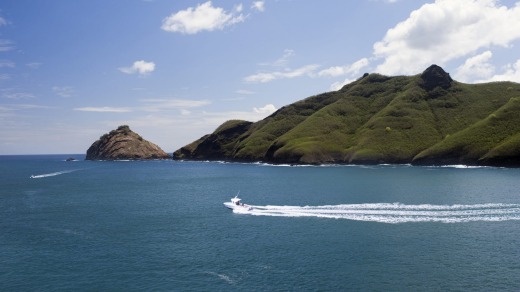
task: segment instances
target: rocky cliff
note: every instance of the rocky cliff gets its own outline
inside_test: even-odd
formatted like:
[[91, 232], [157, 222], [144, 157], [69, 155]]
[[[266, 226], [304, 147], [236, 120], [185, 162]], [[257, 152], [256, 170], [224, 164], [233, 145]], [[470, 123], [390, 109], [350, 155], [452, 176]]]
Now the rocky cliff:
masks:
[[158, 146], [144, 139], [139, 135], [131, 130], [128, 126], [124, 125], [100, 137], [100, 139], [94, 142], [87, 151], [86, 160], [129, 160], [166, 159], [171, 157]]
[[243, 121], [228, 121], [210, 134], [174, 152], [174, 159], [212, 159], [236, 161], [263, 161], [275, 163], [315, 164], [330, 163], [362, 164], [389, 163], [494, 165], [503, 166], [520, 166], [520, 84], [511, 82], [496, 82], [481, 84], [465, 84], [454, 80], [440, 66], [432, 65], [420, 74], [413, 76], [385, 76], [378, 74], [368, 74], [336, 91], [313, 96], [283, 107], [265, 119], [254, 123]]

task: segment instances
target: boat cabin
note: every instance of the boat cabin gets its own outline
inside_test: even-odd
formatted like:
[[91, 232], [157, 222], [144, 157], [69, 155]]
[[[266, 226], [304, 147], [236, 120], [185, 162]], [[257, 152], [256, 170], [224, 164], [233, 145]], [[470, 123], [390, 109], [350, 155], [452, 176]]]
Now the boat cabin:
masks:
[[236, 197], [234, 198], [232, 198], [231, 201], [233, 204], [238, 206], [241, 205], [241, 199]]

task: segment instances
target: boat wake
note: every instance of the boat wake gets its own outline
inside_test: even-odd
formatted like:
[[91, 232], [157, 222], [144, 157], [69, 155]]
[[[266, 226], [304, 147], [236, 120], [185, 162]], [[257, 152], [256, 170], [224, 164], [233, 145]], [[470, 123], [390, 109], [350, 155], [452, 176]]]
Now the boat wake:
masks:
[[50, 173], [34, 175], [31, 175], [30, 178], [37, 179], [49, 177], [56, 176], [76, 171], [78, 170], [65, 170], [67, 171], [62, 171]]
[[485, 221], [497, 221], [520, 220], [520, 204], [485, 204], [463, 205], [432, 205], [428, 204], [414, 205], [408, 205], [397, 203], [373, 203], [369, 204], [351, 204], [316, 206], [251, 206], [254, 208], [249, 211], [234, 210], [234, 212], [262, 216], [295, 217], [312, 217], [342, 219], [362, 221], [368, 221], [386, 223], [431, 222], [451, 223]]

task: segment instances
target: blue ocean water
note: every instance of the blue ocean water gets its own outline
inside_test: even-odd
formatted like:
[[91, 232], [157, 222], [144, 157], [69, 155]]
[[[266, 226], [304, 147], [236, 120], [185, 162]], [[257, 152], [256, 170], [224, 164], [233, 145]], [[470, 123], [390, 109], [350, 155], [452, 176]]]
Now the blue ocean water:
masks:
[[[131, 291], [139, 290], [170, 291], [333, 291], [341, 290], [414, 291], [463, 290], [469, 291], [520, 290], [520, 169], [448, 167], [414, 167], [405, 165], [294, 167], [257, 164], [157, 161], [96, 162], [83, 160], [85, 156], [77, 155], [78, 161], [66, 162], [68, 156], [0, 156], [0, 291], [48, 290]], [[256, 206], [252, 212], [234, 213], [222, 205], [239, 192], [244, 202]]]

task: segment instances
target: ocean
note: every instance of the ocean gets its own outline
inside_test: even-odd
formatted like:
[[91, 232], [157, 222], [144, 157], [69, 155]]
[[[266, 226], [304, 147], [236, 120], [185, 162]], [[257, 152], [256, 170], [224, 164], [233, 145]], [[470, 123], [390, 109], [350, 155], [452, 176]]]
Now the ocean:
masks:
[[[0, 156], [0, 291], [142, 291], [393, 291], [519, 291], [520, 285], [520, 169], [463, 166], [421, 167], [406, 165], [344, 166], [299, 166], [210, 162], [156, 161], [84, 161], [84, 155], [73, 155], [79, 161], [64, 161], [72, 155], [37, 155], [33, 156]], [[237, 195], [254, 208], [251, 212], [233, 212], [222, 204]]]

